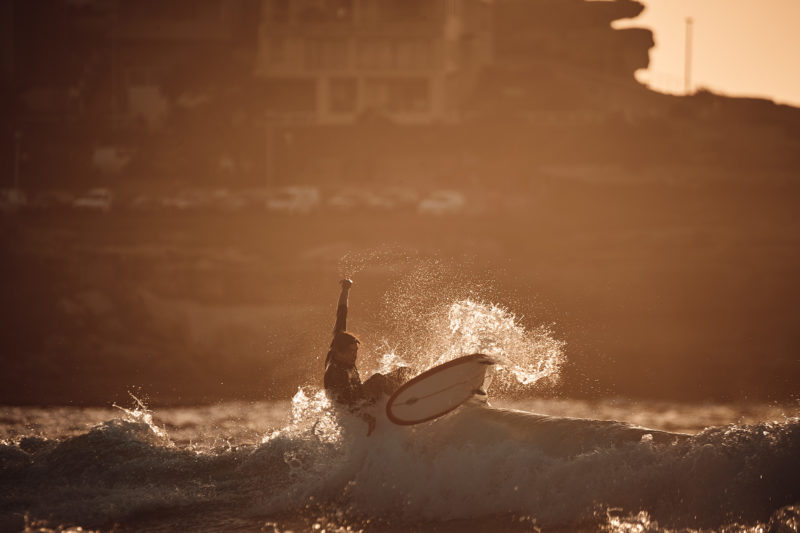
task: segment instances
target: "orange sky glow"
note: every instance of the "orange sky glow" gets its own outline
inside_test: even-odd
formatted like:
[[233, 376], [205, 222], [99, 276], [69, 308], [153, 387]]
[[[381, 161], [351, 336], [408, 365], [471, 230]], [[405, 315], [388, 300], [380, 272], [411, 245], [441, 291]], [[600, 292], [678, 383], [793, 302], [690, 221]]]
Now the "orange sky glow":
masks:
[[692, 85], [693, 89], [708, 88], [715, 92], [738, 96], [759, 96], [773, 99], [777, 102], [800, 106], [800, 63], [796, 55], [800, 49], [800, 34], [796, 27], [800, 19], [800, 0], [640, 0], [648, 7], [637, 19], [616, 22], [615, 27], [648, 27], [654, 31], [656, 44], [650, 55], [651, 61], [650, 68], [637, 72], [637, 79], [657, 90], [672, 93], [684, 93], [684, 60], [686, 17], [693, 18], [693, 54]]

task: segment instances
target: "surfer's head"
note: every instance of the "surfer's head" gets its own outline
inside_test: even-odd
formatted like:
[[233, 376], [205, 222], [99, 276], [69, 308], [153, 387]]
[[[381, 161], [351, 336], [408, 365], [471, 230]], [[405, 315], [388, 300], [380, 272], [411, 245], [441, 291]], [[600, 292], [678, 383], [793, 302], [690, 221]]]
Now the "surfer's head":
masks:
[[356, 359], [358, 347], [360, 341], [356, 335], [346, 331], [341, 331], [336, 334], [333, 340], [333, 349], [337, 360], [341, 363], [350, 364], [354, 364]]

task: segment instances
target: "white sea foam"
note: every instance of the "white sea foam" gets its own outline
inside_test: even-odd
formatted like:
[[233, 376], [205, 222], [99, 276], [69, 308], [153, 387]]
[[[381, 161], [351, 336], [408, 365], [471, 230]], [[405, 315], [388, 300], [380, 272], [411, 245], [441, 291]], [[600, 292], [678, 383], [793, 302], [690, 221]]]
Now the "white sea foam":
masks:
[[694, 437], [652, 438], [655, 433], [612, 422], [539, 416], [526, 421], [519, 418], [532, 415], [514, 414], [508, 419], [476, 406], [468, 406], [438, 420], [406, 429], [381, 421], [372, 437], [366, 437], [364, 423], [353, 418], [345, 451], [324, 455], [324, 469], [313, 468], [296, 481], [304, 486], [292, 503], [280, 496], [281, 506], [304, 506], [310, 501], [327, 501], [337, 509], [347, 509], [349, 517], [380, 516], [395, 522], [416, 522], [476, 519], [500, 515], [535, 518], [538, 524], [550, 527], [598, 522], [598, 509], [622, 508], [628, 512], [604, 523], [613, 531], [669, 531], [687, 527], [699, 530], [742, 523], [748, 527], [765, 522], [778, 507], [793, 504], [800, 495], [795, 481], [800, 474], [796, 453], [800, 452], [800, 424], [796, 421], [710, 429]]
[[[408, 366], [418, 373], [461, 356], [479, 352], [493, 356], [500, 362], [495, 366], [490, 393], [499, 394], [512, 390], [531, 389], [539, 380], [548, 379], [554, 381], [558, 379], [560, 368], [565, 359], [564, 351], [565, 343], [554, 338], [551, 329], [545, 325], [539, 325], [530, 330], [526, 329], [515, 314], [500, 305], [482, 302], [467, 298], [440, 307], [430, 312], [416, 343], [411, 345], [405, 344], [401, 353], [394, 349], [385, 350], [378, 361], [376, 371], [386, 373], [400, 366]], [[384, 347], [391, 347], [391, 341], [385, 341]]]
[[[366, 437], [366, 424], [360, 418], [336, 411], [321, 392], [306, 388], [297, 394], [283, 429], [270, 432], [263, 442], [196, 452], [190, 445], [164, 443], [144, 421], [114, 419], [62, 441], [28, 438], [0, 445], [0, 503], [15, 513], [29, 512], [32, 518], [52, 517], [56, 524], [101, 528], [117, 522], [129, 529], [147, 530], [149, 523], [131, 525], [142, 517], [158, 517], [176, 529], [189, 520], [200, 530], [225, 529], [218, 524], [249, 517], [288, 518], [295, 530], [305, 530], [322, 523], [357, 529], [378, 516], [391, 531], [409, 524], [411, 529], [426, 530], [426, 524], [443, 524], [450, 520], [481, 524], [486, 529], [509, 517], [500, 529], [509, 530], [509, 524], [537, 524], [545, 528], [620, 531], [760, 531], [774, 521], [774, 531], [786, 530], [797, 521], [797, 508], [788, 507], [800, 501], [800, 423], [798, 419], [710, 428], [692, 437], [669, 440], [640, 438], [649, 432], [609, 422], [518, 414], [494, 414], [471, 404], [435, 421], [404, 429], [381, 418], [373, 435]], [[194, 431], [214, 433], [214, 419]], [[198, 516], [207, 516], [206, 527], [196, 521]]]
[[[289, 517], [295, 529], [357, 530], [377, 517], [383, 522], [370, 530], [441, 529], [438, 525], [461, 520], [483, 529], [509, 529], [507, 518], [525, 531], [536, 525], [564, 530], [603, 529], [610, 532], [741, 531], [796, 529], [800, 496], [800, 419], [709, 428], [693, 436], [682, 436], [610, 422], [505, 411], [468, 404], [437, 420], [411, 427], [394, 426], [383, 415], [382, 401], [368, 409], [378, 422], [371, 437], [362, 418], [332, 404], [321, 390], [303, 387], [294, 397], [286, 421], [257, 441], [199, 450], [189, 443], [176, 444], [141, 401], [123, 417], [66, 435], [66, 439], [22, 438], [0, 444], [0, 506], [20, 516], [51, 517], [56, 523], [101, 528], [118, 523], [130, 530], [149, 530], [145, 517], [167, 517], [157, 524], [161, 529], [184, 530], [189, 522], [195, 530], [255, 529], [253, 520], [279, 530], [275, 517]], [[385, 372], [404, 364], [419, 372], [462, 355], [482, 351], [500, 360], [489, 394], [494, 396], [557, 378], [564, 359], [564, 346], [549, 329], [530, 319], [523, 321], [508, 309], [456, 291], [427, 293], [418, 291], [392, 300], [398, 329], [386, 329], [386, 350], [367, 355], [366, 364]], [[195, 416], [192, 431], [218, 433], [218, 427]], [[242, 518], [255, 517], [241, 528]], [[447, 285], [439, 277], [435, 286]]]
[[[503, 411], [470, 404], [435, 421], [411, 427], [398, 427], [379, 417], [383, 404], [374, 405], [373, 414], [380, 418], [375, 432], [367, 438], [365, 423], [357, 417], [331, 411], [323, 395], [297, 394], [290, 425], [265, 440], [253, 455], [277, 448], [305, 453], [289, 488], [267, 499], [262, 509], [269, 512], [312, 506], [345, 510], [339, 524], [357, 523], [362, 517], [379, 516], [393, 524], [486, 519], [500, 515], [532, 520], [543, 527], [602, 527], [609, 531], [711, 531], [724, 525], [735, 531], [757, 531], [780, 508], [800, 500], [796, 479], [800, 476], [800, 421], [789, 418], [785, 422], [711, 428], [693, 437], [648, 430], [621, 423]], [[315, 435], [314, 428], [331, 428], [337, 437], [330, 439], [326, 429]], [[604, 509], [625, 510], [605, 517]]]

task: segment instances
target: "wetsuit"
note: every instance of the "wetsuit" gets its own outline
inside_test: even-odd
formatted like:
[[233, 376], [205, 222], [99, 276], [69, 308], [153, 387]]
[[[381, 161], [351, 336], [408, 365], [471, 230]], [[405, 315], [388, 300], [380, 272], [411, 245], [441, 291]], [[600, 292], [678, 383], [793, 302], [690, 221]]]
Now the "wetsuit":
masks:
[[403, 367], [398, 368], [386, 375], [379, 373], [374, 374], [363, 384], [354, 363], [341, 362], [335, 355], [335, 344], [337, 335], [346, 330], [348, 306], [349, 287], [343, 287], [338, 303], [336, 321], [334, 328], [334, 337], [326, 357], [324, 380], [324, 387], [329, 397], [337, 403], [348, 407], [351, 412], [357, 413], [369, 423], [370, 429], [374, 427], [375, 421], [374, 417], [368, 413], [362, 412], [360, 408], [374, 403], [383, 394], [390, 395], [406, 380], [410, 377], [410, 369]]
[[[324, 388], [333, 399], [339, 403], [352, 407], [367, 398], [357, 369], [354, 364], [345, 364], [337, 360], [334, 355], [334, 341], [332, 341], [326, 358], [324, 378]], [[347, 313], [348, 311], [347, 304], [341, 301], [337, 307], [337, 315], [333, 333], [335, 338], [338, 333], [346, 330]]]

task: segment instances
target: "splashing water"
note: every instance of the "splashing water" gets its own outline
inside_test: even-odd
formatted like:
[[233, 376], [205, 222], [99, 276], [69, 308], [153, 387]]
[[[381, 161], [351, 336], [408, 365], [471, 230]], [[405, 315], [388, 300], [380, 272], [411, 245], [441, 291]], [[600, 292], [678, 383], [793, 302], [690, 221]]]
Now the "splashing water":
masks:
[[171, 443], [166, 431], [154, 423], [153, 416], [153, 412], [147, 407], [145, 403], [133, 394], [129, 392], [128, 394], [133, 400], [136, 405], [134, 408], [130, 409], [114, 404], [113, 407], [117, 408], [125, 413], [128, 422], [142, 424], [148, 428], [152, 433], [156, 440], [165, 445], [170, 445]]
[[[178, 443], [166, 446], [153, 442], [153, 434], [145, 423], [115, 419], [64, 439], [24, 437], [0, 445], [0, 530], [20, 531], [27, 526], [61, 531], [75, 525], [105, 531], [117, 523], [123, 531], [256, 531], [260, 530], [395, 531], [529, 531], [539, 529], [561, 531], [600, 531], [608, 533], [685, 533], [797, 531], [800, 523], [800, 463], [800, 419], [718, 427], [672, 443], [635, 439], [611, 445], [608, 441], [628, 429], [595, 420], [534, 415], [536, 424], [520, 424], [527, 413], [497, 420], [481, 408], [463, 409], [432, 423], [408, 428], [379, 423], [374, 433], [367, 438], [363, 420], [338, 414], [324, 395], [306, 388], [296, 393], [286, 426], [261, 442], [196, 452], [190, 445]], [[250, 416], [266, 407], [262, 405], [202, 407], [203, 419], [189, 430], [199, 434], [215, 432], [241, 408]], [[29, 423], [23, 412], [19, 424]], [[340, 420], [341, 428], [327, 425]], [[577, 452], [562, 453], [569, 446]]]
[[735, 522], [725, 525], [722, 529], [712, 528], [672, 528], [661, 526], [658, 521], [653, 520], [647, 511], [641, 511], [623, 516], [617, 515], [622, 509], [616, 508], [607, 510], [607, 522], [600, 525], [599, 530], [605, 533], [714, 533], [719, 530], [728, 533], [747, 533], [790, 532], [798, 531], [800, 524], [798, 506], [786, 506], [773, 513], [768, 522], [752, 524], [742, 524]]
[[343, 277], [353, 277], [368, 268], [372, 272], [380, 271], [391, 272], [402, 270], [408, 267], [408, 263], [417, 255], [417, 251], [390, 244], [384, 244], [379, 246], [367, 249], [355, 250], [351, 249], [344, 253], [338, 262], [339, 275]]
[[261, 443], [265, 443], [283, 433], [291, 433], [296, 435], [313, 434], [319, 441], [327, 443], [334, 444], [341, 441], [341, 428], [332, 404], [324, 391], [317, 391], [310, 395], [301, 387], [291, 400], [291, 412], [287, 426], [264, 437]]
[[282, 485], [282, 492], [271, 496], [265, 510], [281, 509], [295, 502], [307, 500], [310, 496], [334, 498], [351, 477], [363, 451], [353, 436], [364, 435], [363, 421], [340, 410], [327, 397], [324, 391], [305, 390], [300, 388], [292, 400], [291, 413], [286, 426], [264, 437], [258, 447], [248, 458], [244, 465], [248, 471], [253, 469], [270, 471], [272, 480]]
[[385, 350], [378, 362], [377, 371], [386, 373], [400, 366], [408, 366], [419, 372], [464, 355], [478, 352], [493, 356], [499, 360], [492, 384], [493, 392], [506, 392], [528, 388], [543, 379], [557, 380], [560, 368], [565, 358], [563, 351], [565, 343], [554, 338], [550, 329], [543, 325], [529, 331], [521, 325], [514, 314], [502, 306], [477, 301], [468, 298], [456, 301], [432, 314], [425, 328], [425, 335], [415, 348], [407, 347], [400, 355], [385, 342]]
[[[544, 378], [556, 379], [564, 357], [563, 352], [564, 342], [556, 340], [551, 336], [551, 332], [546, 326], [540, 326], [529, 332], [519, 324], [515, 315], [501, 306], [465, 300], [451, 304], [448, 315], [450, 335], [449, 342], [449, 349], [440, 359], [440, 363], [464, 354], [479, 352], [499, 358], [500, 362], [497, 368], [501, 383], [507, 388], [514, 382], [524, 386], [531, 385]], [[501, 379], [504, 374], [508, 379]]]

